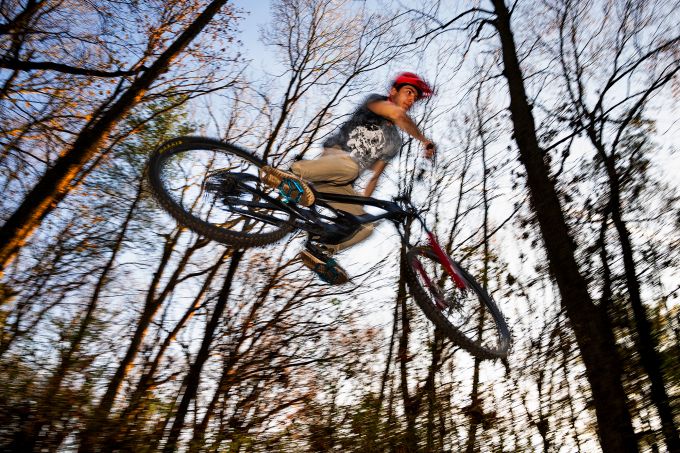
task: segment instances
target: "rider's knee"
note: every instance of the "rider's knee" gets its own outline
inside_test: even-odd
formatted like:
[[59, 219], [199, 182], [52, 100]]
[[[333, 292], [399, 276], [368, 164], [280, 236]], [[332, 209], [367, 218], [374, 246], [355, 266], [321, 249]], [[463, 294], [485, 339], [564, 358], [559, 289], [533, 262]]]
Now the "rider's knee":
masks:
[[365, 240], [372, 234], [374, 229], [374, 225], [370, 224], [364, 224], [358, 229], [356, 233], [347, 240], [339, 244], [335, 245], [328, 245], [326, 246], [335, 253], [346, 249], [355, 245], [360, 242]]

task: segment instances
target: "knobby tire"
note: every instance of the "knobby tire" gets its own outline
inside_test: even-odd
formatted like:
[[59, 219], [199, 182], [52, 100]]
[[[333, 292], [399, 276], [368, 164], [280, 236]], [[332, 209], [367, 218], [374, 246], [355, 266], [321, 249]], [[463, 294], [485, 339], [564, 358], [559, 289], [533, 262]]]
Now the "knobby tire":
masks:
[[147, 177], [152, 192], [155, 198], [162, 207], [166, 211], [178, 222], [199, 234], [215, 241], [233, 246], [244, 248], [262, 246], [276, 242], [291, 232], [294, 228], [289, 214], [288, 221], [275, 226], [275, 230], [264, 233], [249, 231], [239, 231], [218, 226], [194, 215], [177, 202], [166, 187], [162, 175], [163, 167], [166, 162], [174, 156], [180, 153], [202, 150], [206, 150], [236, 156], [250, 163], [259, 169], [266, 163], [242, 148], [224, 142], [204, 137], [186, 136], [172, 139], [159, 146], [151, 155], [147, 167]]
[[414, 259], [425, 257], [439, 263], [437, 255], [428, 247], [412, 247], [405, 255], [405, 277], [412, 296], [427, 318], [452, 341], [474, 356], [483, 359], [506, 358], [510, 347], [510, 333], [506, 321], [497, 305], [488, 293], [478, 284], [474, 278], [457, 263], [452, 260], [450, 262], [467, 284], [468, 290], [473, 292], [477, 297], [479, 304], [479, 309], [486, 311], [494, 324], [492, 327], [498, 337], [497, 347], [493, 347], [482, 344], [479, 339], [474, 338], [452, 324], [437, 305], [430, 293], [421, 283], [418, 278], [419, 271], [414, 265]]

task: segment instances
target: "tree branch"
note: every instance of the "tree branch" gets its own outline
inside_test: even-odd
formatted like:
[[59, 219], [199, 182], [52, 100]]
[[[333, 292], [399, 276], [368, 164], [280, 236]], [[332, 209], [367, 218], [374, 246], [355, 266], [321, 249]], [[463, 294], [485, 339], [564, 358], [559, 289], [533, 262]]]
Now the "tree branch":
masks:
[[0, 68], [3, 68], [22, 71], [30, 71], [45, 70], [77, 75], [81, 75], [97, 77], [117, 77], [134, 75], [146, 70], [146, 66], [140, 66], [134, 69], [128, 70], [106, 71], [94, 69], [82, 68], [60, 63], [49, 62], [23, 61], [16, 59], [0, 59]]

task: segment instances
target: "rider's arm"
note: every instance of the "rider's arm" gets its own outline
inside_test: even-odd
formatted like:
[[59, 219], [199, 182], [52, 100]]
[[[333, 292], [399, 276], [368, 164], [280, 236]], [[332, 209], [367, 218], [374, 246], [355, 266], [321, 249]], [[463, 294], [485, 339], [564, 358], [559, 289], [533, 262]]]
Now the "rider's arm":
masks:
[[384, 100], [369, 102], [366, 107], [374, 113], [383, 117], [391, 121], [398, 127], [422, 143], [426, 150], [425, 154], [428, 158], [432, 156], [435, 148], [427, 145], [433, 145], [433, 142], [423, 135], [413, 120], [407, 114], [405, 110], [390, 101]]
[[377, 160], [373, 165], [372, 169], [373, 173], [365, 188], [364, 193], [364, 197], [370, 197], [374, 191], [376, 187], [378, 180], [383, 172], [388, 162], [381, 160]]

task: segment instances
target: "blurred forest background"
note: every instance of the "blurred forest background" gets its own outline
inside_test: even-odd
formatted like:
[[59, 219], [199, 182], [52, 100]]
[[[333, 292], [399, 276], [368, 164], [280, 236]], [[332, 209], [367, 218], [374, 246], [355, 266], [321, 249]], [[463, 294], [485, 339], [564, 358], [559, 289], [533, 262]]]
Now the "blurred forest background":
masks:
[[[0, 451], [379, 452], [680, 452], [680, 277], [680, 222], [677, 149], [680, 138], [680, 6], [676, 0], [541, 0], [425, 1], [414, 10], [399, 2], [323, 0], [273, 0], [257, 7], [261, 44], [243, 44], [244, 33], [256, 36], [248, 4], [219, 0], [0, 0], [0, 217]], [[293, 259], [304, 239], [299, 235], [267, 248], [236, 251], [198, 236], [174, 223], [151, 199], [142, 174], [148, 153], [164, 140], [183, 134], [207, 135], [238, 143], [284, 167], [297, 156], [313, 157], [322, 141], [368, 93], [386, 91], [390, 77], [402, 69], [418, 72], [434, 84], [437, 95], [413, 110], [414, 117], [440, 147], [437, 165], [420, 174], [421, 149], [409, 142], [391, 166], [378, 197], [411, 190], [428, 209], [438, 236], [464, 265], [482, 276], [513, 328], [514, 348], [506, 361], [478, 361], [440, 336], [409, 299], [399, 268], [399, 242], [389, 225], [382, 225], [369, 241], [339, 258], [354, 276], [353, 284], [329, 288]]]

